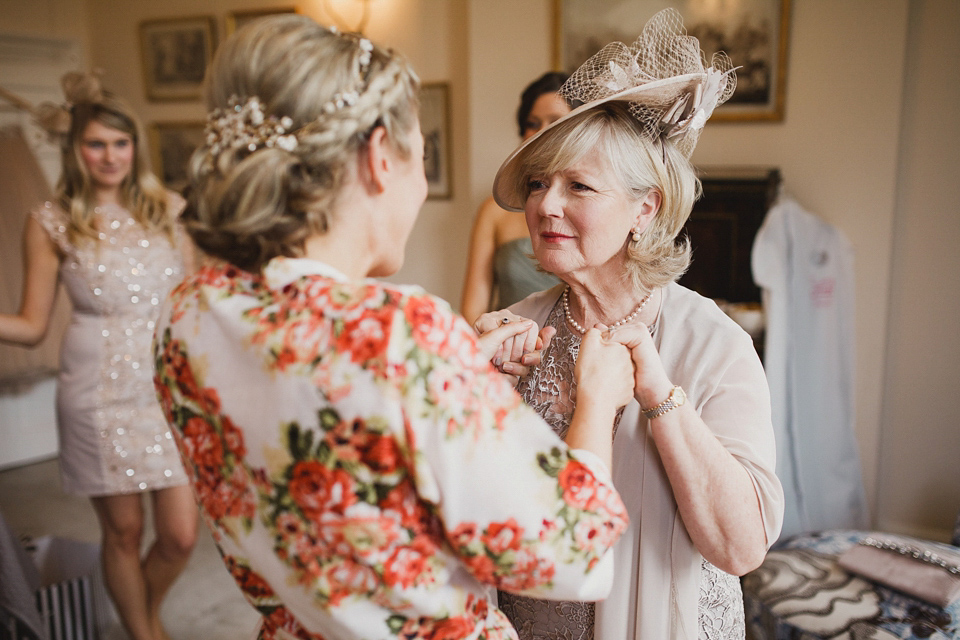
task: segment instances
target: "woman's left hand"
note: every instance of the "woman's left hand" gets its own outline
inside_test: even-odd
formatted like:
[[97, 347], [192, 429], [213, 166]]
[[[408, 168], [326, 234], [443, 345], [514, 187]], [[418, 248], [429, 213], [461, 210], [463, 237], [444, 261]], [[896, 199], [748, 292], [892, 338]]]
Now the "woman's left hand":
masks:
[[641, 407], [653, 407], [665, 400], [674, 386], [667, 375], [653, 340], [646, 325], [639, 323], [608, 329], [604, 332], [604, 338], [621, 343], [629, 349], [634, 365], [634, 394]]
[[482, 314], [472, 326], [478, 334], [482, 351], [500, 371], [516, 376], [526, 375], [531, 367], [539, 363], [540, 353], [555, 332], [550, 326], [539, 332], [535, 322], [505, 310]]
[[[763, 518], [757, 491], [745, 466], [727, 450], [691, 403], [686, 404], [651, 421], [651, 432], [684, 525], [698, 551], [710, 562], [725, 572], [740, 576], [762, 563], [767, 544]], [[673, 386], [665, 370], [653, 339], [645, 325], [639, 323], [605, 331], [605, 338], [625, 345], [630, 351], [634, 367], [635, 383], [634, 394], [642, 409], [654, 408], [669, 397]]]

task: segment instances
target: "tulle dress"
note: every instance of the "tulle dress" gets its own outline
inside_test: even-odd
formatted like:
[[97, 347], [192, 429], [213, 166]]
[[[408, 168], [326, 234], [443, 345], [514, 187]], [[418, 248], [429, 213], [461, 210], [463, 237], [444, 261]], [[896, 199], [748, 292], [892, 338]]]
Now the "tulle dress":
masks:
[[[147, 232], [124, 207], [113, 205], [98, 207], [95, 213], [98, 241], [72, 243], [67, 235], [67, 214], [55, 204], [47, 201], [31, 212], [62, 253], [59, 274], [72, 304], [71, 321], [63, 337], [57, 392], [57, 419], [60, 444], [60, 469], [64, 492], [89, 496], [132, 493], [185, 484], [187, 480], [177, 449], [158, 403], [152, 381], [151, 341], [160, 305], [183, 276], [183, 257], [163, 232]], [[182, 199], [171, 193], [172, 213], [179, 213], [183, 206]]]

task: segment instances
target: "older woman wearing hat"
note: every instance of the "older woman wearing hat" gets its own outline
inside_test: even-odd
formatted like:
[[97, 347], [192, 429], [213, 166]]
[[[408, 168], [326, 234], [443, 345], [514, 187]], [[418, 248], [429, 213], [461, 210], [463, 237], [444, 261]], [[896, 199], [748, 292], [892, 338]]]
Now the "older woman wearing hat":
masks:
[[615, 547], [617, 567], [612, 595], [602, 603], [547, 602], [501, 593], [501, 605], [523, 638], [744, 638], [742, 595], [737, 577], [758, 566], [780, 530], [783, 508], [782, 488], [774, 473], [775, 453], [768, 392], [762, 366], [749, 337], [711, 301], [675, 283], [691, 261], [689, 242], [677, 238], [698, 194], [699, 183], [688, 159], [706, 119], [733, 91], [735, 78], [726, 55], [715, 56], [710, 67], [704, 68], [698, 41], [685, 35], [679, 13], [667, 9], [652, 18], [634, 45], [609, 44], [578, 70], [560, 92], [586, 103], [527, 141], [505, 161], [495, 180], [494, 197], [506, 209], [524, 211], [536, 258], [546, 270], [558, 276], [564, 284], [529, 297], [507, 310], [481, 316], [475, 328], [489, 331], [505, 319], [535, 319], [549, 339], [535, 366], [502, 365], [503, 370], [523, 373], [518, 386], [525, 399], [562, 435], [578, 399], [573, 373], [583, 335], [596, 326], [632, 350], [635, 400], [622, 410], [611, 433], [614, 481], [628, 508], [631, 526]]

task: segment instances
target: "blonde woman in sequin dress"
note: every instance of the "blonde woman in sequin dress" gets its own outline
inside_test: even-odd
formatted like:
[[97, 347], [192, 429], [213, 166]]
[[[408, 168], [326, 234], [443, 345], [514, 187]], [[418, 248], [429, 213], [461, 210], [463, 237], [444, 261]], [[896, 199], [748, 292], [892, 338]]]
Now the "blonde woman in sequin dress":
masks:
[[[133, 640], [163, 640], [167, 637], [159, 618], [161, 602], [187, 561], [196, 540], [197, 513], [184, 470], [153, 390], [150, 345], [159, 306], [184, 274], [184, 254], [175, 222], [184, 205], [180, 196], [164, 190], [147, 166], [139, 124], [127, 106], [116, 98], [96, 92], [74, 103], [70, 113], [70, 129], [63, 142], [62, 173], [55, 199], [35, 208], [25, 230], [26, 273], [20, 313], [0, 316], [0, 340], [26, 346], [36, 345], [45, 334], [59, 281], [64, 284], [73, 308], [71, 322], [63, 338], [57, 396], [57, 408], [62, 484], [65, 491], [90, 497], [102, 528], [102, 559], [106, 583], [124, 625]], [[156, 539], [144, 556], [140, 554], [144, 524], [144, 493], [151, 498]]]

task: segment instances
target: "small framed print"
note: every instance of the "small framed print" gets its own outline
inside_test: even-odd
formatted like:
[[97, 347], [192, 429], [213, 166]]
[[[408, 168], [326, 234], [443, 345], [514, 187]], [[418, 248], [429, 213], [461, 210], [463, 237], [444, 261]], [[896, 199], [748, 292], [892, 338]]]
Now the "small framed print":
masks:
[[740, 0], [736, 3], [706, 3], [699, 0], [554, 0], [555, 35], [553, 56], [555, 68], [570, 73], [605, 45], [617, 41], [630, 45], [636, 40], [647, 21], [660, 10], [672, 5], [683, 17], [688, 34], [697, 37], [708, 61], [716, 51], [725, 51], [737, 68], [737, 88], [730, 100], [716, 109], [712, 121], [782, 121], [784, 115], [791, 0]]
[[215, 46], [214, 37], [214, 19], [208, 15], [199, 17], [152, 20], [141, 23], [140, 28], [142, 65], [146, 94], [150, 101], [194, 100], [199, 99], [206, 69], [211, 60]]
[[226, 34], [229, 35], [249, 23], [263, 17], [280, 14], [298, 13], [296, 7], [276, 7], [272, 8], [238, 11], [229, 12], [226, 18]]
[[154, 171], [166, 187], [181, 193], [188, 182], [187, 170], [190, 158], [195, 150], [204, 142], [205, 122], [155, 122], [150, 128], [151, 153]]
[[451, 150], [449, 84], [444, 82], [423, 83], [421, 90], [421, 101], [420, 112], [421, 128], [424, 138], [424, 156], [425, 170], [428, 186], [428, 199], [448, 199], [452, 197], [452, 169]]

